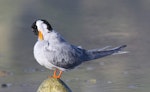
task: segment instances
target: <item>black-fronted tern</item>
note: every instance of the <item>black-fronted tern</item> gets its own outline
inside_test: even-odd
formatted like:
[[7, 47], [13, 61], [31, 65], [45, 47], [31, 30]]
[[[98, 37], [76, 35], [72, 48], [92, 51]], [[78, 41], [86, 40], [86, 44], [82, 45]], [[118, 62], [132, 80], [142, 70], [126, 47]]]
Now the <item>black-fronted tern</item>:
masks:
[[[83, 47], [73, 45], [66, 41], [59, 33], [55, 31], [49, 23], [45, 20], [40, 19], [40, 20], [35, 21], [32, 25], [33, 32], [38, 36], [38, 40], [35, 45], [34, 48], [34, 56], [36, 60], [40, 65], [44, 66], [49, 69], [54, 70], [54, 73], [52, 77], [56, 78], [60, 78], [62, 74], [63, 71], [72, 69], [84, 62], [87, 61], [100, 58], [105, 56], [117, 54], [122, 54], [127, 52], [125, 51], [121, 51], [122, 49], [126, 47], [126, 45], [122, 45], [111, 49], [107, 49], [110, 47], [105, 47], [101, 49], [96, 49], [88, 50], [81, 48]], [[59, 74], [56, 73], [59, 71]]]

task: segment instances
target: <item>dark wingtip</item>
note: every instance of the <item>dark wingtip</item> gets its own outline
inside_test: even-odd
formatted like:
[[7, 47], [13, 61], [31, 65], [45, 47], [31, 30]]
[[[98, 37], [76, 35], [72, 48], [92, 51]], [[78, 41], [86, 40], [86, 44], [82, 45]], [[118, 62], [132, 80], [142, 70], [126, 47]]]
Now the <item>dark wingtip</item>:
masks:
[[127, 47], [127, 45], [122, 45], [121, 48], [123, 48]]
[[128, 46], [126, 45], [120, 45], [122, 46], [118, 47], [118, 50], [120, 50]]

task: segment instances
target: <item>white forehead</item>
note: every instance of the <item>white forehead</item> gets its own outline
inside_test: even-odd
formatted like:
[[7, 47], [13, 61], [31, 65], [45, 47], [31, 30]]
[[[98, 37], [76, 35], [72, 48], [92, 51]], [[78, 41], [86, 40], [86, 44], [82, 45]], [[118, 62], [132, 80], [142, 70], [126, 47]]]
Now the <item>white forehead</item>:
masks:
[[36, 23], [37, 26], [41, 25], [43, 22], [42, 20], [37, 20]]
[[42, 20], [37, 20], [36, 23], [37, 28], [43, 30], [44, 27], [44, 29], [48, 27], [47, 26]]

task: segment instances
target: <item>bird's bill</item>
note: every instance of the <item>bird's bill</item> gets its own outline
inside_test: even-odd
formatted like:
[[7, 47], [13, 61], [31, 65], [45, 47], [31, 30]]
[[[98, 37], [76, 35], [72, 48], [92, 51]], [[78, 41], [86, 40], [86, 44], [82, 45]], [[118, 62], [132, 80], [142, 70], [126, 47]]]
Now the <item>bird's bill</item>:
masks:
[[43, 40], [43, 35], [41, 31], [38, 31], [38, 38], [41, 40]]

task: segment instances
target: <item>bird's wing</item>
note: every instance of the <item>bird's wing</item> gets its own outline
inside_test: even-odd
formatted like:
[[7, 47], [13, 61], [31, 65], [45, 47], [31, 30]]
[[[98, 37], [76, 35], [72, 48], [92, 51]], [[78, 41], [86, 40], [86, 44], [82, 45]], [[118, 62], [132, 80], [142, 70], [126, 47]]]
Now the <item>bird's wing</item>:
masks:
[[46, 48], [45, 51], [45, 55], [48, 61], [52, 64], [59, 67], [67, 69], [71, 69], [78, 65], [82, 63], [82, 62], [86, 56], [87, 55], [83, 55], [85, 54], [85, 50], [69, 44], [64, 44], [60, 47], [57, 47], [57, 46], [52, 49]]

